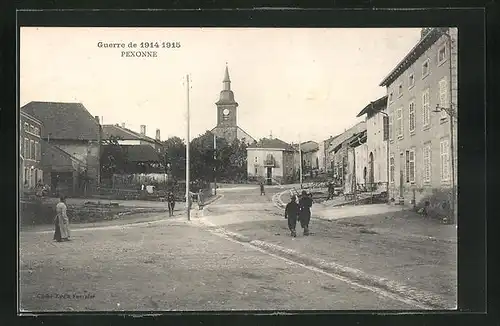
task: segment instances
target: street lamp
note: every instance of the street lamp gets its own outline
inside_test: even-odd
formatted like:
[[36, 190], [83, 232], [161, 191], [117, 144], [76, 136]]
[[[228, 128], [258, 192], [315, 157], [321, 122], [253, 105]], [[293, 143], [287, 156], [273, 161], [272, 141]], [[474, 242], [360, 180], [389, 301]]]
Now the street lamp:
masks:
[[[389, 189], [390, 175], [390, 152], [389, 148], [390, 140], [389, 130], [387, 130], [387, 137], [386, 142], [387, 140], [387, 147], [386, 145], [387, 151], [387, 157], [386, 161], [387, 169], [387, 202], [390, 203]], [[387, 119], [388, 125], [389, 123], [389, 116], [386, 112], [380, 111], [378, 112], [383, 115], [388, 118]], [[383, 124], [383, 125], [385, 129], [385, 124]], [[387, 124], [387, 128], [389, 127]]]
[[454, 120], [456, 117], [456, 113], [450, 100], [450, 107], [448, 108], [442, 107], [438, 104], [433, 112], [442, 112], [442, 111], [446, 112], [449, 118], [450, 122], [450, 147], [451, 155], [450, 153], [451, 159], [451, 169], [452, 191], [451, 206], [453, 223], [456, 223], [455, 212], [455, 198], [456, 194], [455, 185], [455, 166], [454, 143]]

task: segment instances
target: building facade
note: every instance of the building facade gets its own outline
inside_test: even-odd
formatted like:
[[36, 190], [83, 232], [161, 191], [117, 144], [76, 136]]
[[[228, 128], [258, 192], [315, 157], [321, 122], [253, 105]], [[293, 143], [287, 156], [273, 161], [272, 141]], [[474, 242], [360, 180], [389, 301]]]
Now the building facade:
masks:
[[376, 184], [379, 186], [384, 186], [387, 190], [389, 160], [388, 162], [388, 151], [389, 145], [388, 141], [389, 135], [389, 116], [387, 113], [387, 96], [384, 96], [369, 104], [356, 116], [359, 117], [366, 115], [366, 124], [367, 140], [366, 145], [368, 153], [367, 158], [367, 175], [365, 184]]
[[[83, 168], [84, 172], [80, 175], [84, 176], [86, 184], [85, 188], [95, 187], [100, 184], [100, 161], [102, 130], [98, 117], [93, 117], [84, 106], [80, 103], [40, 102], [33, 101], [27, 104], [21, 108], [22, 111], [34, 117], [43, 123], [43, 129], [40, 137], [51, 146], [55, 146], [79, 162], [83, 162]], [[56, 189], [59, 182], [57, 178], [57, 174], [52, 174], [53, 176], [49, 181], [46, 177], [45, 183], [50, 184], [52, 189]], [[79, 189], [80, 180], [77, 181], [70, 189]], [[46, 158], [46, 166], [50, 165], [51, 156]], [[67, 179], [71, 179], [68, 174]]]
[[[456, 169], [457, 163], [456, 147], [451, 144], [456, 143], [457, 135], [456, 124], [458, 104], [457, 99], [457, 28], [423, 28], [421, 34], [421, 38], [417, 44], [381, 83], [387, 90], [388, 102], [390, 149], [390, 195], [395, 201], [403, 204], [410, 203], [443, 213], [449, 213], [451, 201], [456, 203], [456, 197], [452, 200], [452, 186], [456, 187]], [[450, 124], [451, 119], [455, 122], [452, 131]], [[452, 169], [452, 156], [454, 156], [454, 169]]]
[[43, 125], [41, 121], [21, 110], [20, 113], [20, 127], [19, 132], [20, 136], [19, 141], [19, 158], [20, 188], [24, 190], [34, 189], [38, 183], [43, 183], [44, 181], [43, 171], [41, 162], [42, 156], [41, 141], [41, 137], [43, 130]]
[[229, 76], [228, 67], [226, 66], [223, 82], [223, 89], [220, 93], [220, 99], [216, 102], [217, 110], [217, 125], [210, 131], [219, 138], [224, 138], [228, 143], [232, 143], [235, 139], [244, 140], [247, 144], [251, 144], [255, 142], [255, 139], [238, 126], [237, 118], [238, 108], [239, 104], [235, 100], [233, 91], [231, 89], [231, 81]]
[[155, 149], [158, 153], [162, 152], [163, 145], [161, 141], [160, 129], [156, 129], [156, 134], [154, 139], [146, 135], [146, 125], [141, 125], [139, 133], [125, 127], [123, 122], [121, 126], [117, 124], [111, 125], [112, 124], [102, 126], [103, 134], [103, 138], [104, 144], [111, 139], [116, 139], [119, 145], [148, 145]]
[[264, 138], [257, 143], [249, 146], [247, 149], [247, 174], [250, 181], [262, 181], [269, 185], [275, 183], [282, 184], [291, 183], [295, 180], [297, 172], [296, 169], [296, 150], [289, 144], [276, 138], [272, 139]]

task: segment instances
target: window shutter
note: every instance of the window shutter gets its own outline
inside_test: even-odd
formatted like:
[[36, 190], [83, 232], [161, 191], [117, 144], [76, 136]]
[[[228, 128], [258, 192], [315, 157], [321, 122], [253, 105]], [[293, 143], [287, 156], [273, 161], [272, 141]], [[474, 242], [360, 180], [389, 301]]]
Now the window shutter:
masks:
[[389, 117], [389, 139], [392, 140], [393, 140], [393, 117], [391, 114]]

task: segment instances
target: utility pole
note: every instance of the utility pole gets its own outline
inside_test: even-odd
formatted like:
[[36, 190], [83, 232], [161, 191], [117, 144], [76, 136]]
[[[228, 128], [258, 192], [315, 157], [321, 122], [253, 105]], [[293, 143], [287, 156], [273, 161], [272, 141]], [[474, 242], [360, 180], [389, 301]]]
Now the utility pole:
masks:
[[190, 117], [189, 94], [189, 75], [186, 75], [187, 91], [187, 131], [186, 154], [186, 202], [187, 216], [188, 222], [190, 219], [190, 206], [191, 201], [190, 190], [190, 174], [189, 167], [190, 159], [189, 161], [190, 133]]
[[214, 144], [214, 195], [217, 195], [217, 191], [216, 176], [216, 171], [217, 173], [216, 166], [217, 160], [216, 149], [217, 151], [216, 142], [216, 136], [215, 133], [213, 138]]
[[299, 159], [300, 163], [299, 163], [300, 181], [300, 187], [302, 190], [303, 186], [303, 173], [302, 160], [302, 156], [301, 145], [300, 134], [299, 137]]

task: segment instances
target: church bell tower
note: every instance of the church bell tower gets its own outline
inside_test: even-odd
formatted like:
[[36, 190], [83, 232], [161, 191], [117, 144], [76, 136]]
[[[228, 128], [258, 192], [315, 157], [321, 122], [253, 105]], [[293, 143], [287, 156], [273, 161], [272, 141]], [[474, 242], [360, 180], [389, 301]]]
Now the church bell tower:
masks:
[[233, 91], [231, 89], [231, 83], [227, 63], [226, 65], [225, 72], [223, 82], [223, 88], [220, 94], [219, 100], [215, 103], [217, 107], [217, 127], [222, 128], [237, 127], [237, 110], [238, 104], [235, 100]]

